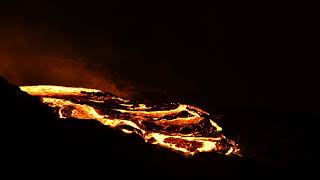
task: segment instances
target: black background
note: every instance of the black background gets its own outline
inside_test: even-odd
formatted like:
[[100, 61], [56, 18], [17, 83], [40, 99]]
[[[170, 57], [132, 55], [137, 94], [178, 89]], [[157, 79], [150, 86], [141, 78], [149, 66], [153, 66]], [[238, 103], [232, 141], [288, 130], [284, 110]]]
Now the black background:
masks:
[[[53, 38], [67, 38], [70, 44], [81, 52], [81, 56], [86, 56], [90, 63], [102, 65], [102, 69], [107, 68], [118, 75], [123, 79], [139, 83], [139, 87], [143, 86], [147, 90], [154, 89], [166, 91], [180, 98], [190, 98], [203, 103], [213, 103], [217, 106], [225, 107], [244, 106], [270, 106], [273, 100], [285, 103], [284, 100], [269, 98], [273, 96], [286, 93], [280, 90], [282, 86], [281, 77], [279, 58], [277, 52], [280, 31], [272, 11], [272, 3], [268, 1], [258, 2], [253, 1], [233, 3], [214, 3], [210, 4], [180, 3], [139, 3], [133, 2], [125, 4], [113, 1], [103, 2], [74, 2], [66, 3], [37, 1], [39, 2], [23, 2], [10, 5], [4, 18], [23, 24], [25, 31], [31, 31], [35, 34], [41, 34], [41, 38], [48, 39], [48, 44], [57, 43]], [[111, 55], [108, 51], [114, 51]]]
[[[301, 45], [300, 36], [295, 32], [299, 30], [299, 21], [293, 13], [280, 13], [277, 2], [265, 1], [216, 2], [208, 4], [179, 2], [164, 3], [146, 2], [120, 2], [116, 1], [98, 2], [48, 2], [38, 1], [13, 3], [4, 5], [0, 16], [4, 27], [12, 22], [17, 22], [35, 33], [39, 33], [49, 44], [57, 43], [59, 39], [67, 39], [70, 46], [76, 49], [91, 64], [103, 71], [104, 69], [114, 74], [114, 80], [128, 81], [134, 84], [136, 91], [136, 97], [149, 98], [162, 95], [186, 103], [195, 105], [214, 114], [223, 115], [221, 123], [228, 135], [241, 143], [246, 155], [255, 159], [271, 162], [278, 167], [288, 167], [291, 163], [305, 158], [301, 149], [296, 148], [304, 138], [299, 135], [304, 134], [297, 122], [307, 123], [315, 119], [317, 110], [316, 67], [307, 63], [308, 59], [301, 56], [302, 52], [295, 49], [296, 45]], [[50, 48], [36, 47], [49, 52]]]

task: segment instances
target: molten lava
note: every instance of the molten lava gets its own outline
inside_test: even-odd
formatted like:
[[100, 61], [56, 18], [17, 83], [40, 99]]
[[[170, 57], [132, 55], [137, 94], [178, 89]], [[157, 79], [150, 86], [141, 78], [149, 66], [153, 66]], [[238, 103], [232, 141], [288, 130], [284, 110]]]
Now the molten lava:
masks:
[[70, 118], [92, 120], [96, 120], [107, 126], [119, 129], [125, 133], [134, 133], [142, 137], [146, 142], [159, 145], [181, 153], [185, 155], [192, 155], [202, 152], [215, 152], [226, 155], [235, 154], [239, 154], [239, 148], [235, 142], [226, 138], [222, 133], [222, 128], [215, 123], [212, 117], [206, 112], [194, 106], [176, 103], [154, 104], [141, 104], [128, 100], [123, 99], [102, 91], [93, 89], [44, 85], [38, 86], [21, 86], [20, 89], [32, 95], [40, 97], [42, 102], [56, 109], [56, 111], [62, 119], [66, 118]]

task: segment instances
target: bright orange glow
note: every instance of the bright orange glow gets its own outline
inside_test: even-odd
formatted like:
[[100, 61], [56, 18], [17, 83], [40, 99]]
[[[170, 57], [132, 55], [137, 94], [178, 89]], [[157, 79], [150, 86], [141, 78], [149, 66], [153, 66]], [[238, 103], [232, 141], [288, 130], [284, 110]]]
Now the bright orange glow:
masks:
[[40, 97], [42, 102], [56, 109], [60, 118], [71, 118], [90, 120], [96, 120], [110, 127], [119, 129], [125, 133], [129, 134], [134, 133], [142, 137], [146, 142], [162, 146], [183, 154], [187, 156], [202, 152], [215, 152], [226, 155], [239, 154], [239, 149], [237, 144], [233, 141], [226, 138], [222, 133], [222, 129], [208, 113], [196, 107], [189, 105], [176, 103], [160, 104], [141, 104], [114, 96], [108, 93], [93, 89], [44, 85], [38, 86], [21, 86], [20, 89], [32, 95]]

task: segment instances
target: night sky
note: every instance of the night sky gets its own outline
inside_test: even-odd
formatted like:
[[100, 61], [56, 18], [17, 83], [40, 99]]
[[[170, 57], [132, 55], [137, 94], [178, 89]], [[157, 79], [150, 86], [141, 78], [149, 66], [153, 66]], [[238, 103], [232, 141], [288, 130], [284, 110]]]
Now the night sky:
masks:
[[[223, 122], [233, 137], [239, 132], [244, 138], [253, 135], [239, 130], [242, 119], [248, 128], [257, 128], [250, 133], [271, 127], [270, 135], [265, 135], [271, 139], [266, 146], [272, 144], [273, 138], [279, 137], [267, 156], [287, 163], [286, 157], [277, 157], [287, 153], [289, 137], [296, 137], [295, 133], [297, 127], [291, 124], [290, 117], [296, 117], [295, 112], [300, 112], [299, 118], [304, 117], [303, 112], [315, 112], [318, 95], [314, 84], [317, 79], [315, 69], [301, 58], [301, 52], [291, 49], [293, 45], [298, 39], [291, 30], [293, 20], [288, 16], [279, 16], [277, 2], [263, 1], [218, 2], [209, 4], [193, 3], [180, 3], [128, 2], [124, 3], [116, 1], [99, 2], [47, 2], [39, 1], [12, 3], [1, 6], [0, 52], [3, 61], [7, 68], [0, 68], [1, 73], [15, 84], [44, 84], [71, 85], [83, 77], [89, 78], [83, 72], [100, 72], [92, 78], [105, 79], [97, 82], [112, 82], [117, 87], [105, 87], [112, 92], [127, 95], [132, 98], [148, 98], [161, 97], [170, 98], [194, 105], [213, 113], [218, 113], [232, 120]], [[57, 75], [60, 79], [54, 78], [54, 74], [47, 75], [50, 64], [38, 57], [44, 57], [56, 62], [55, 67], [61, 62], [71, 62], [69, 77]], [[91, 70], [74, 70], [82, 63]], [[271, 152], [277, 152], [281, 146], [281, 153], [275, 155]], [[38, 70], [41, 64], [46, 64], [44, 69], [41, 65], [41, 72]], [[22, 76], [17, 70], [23, 69]], [[288, 126], [293, 127], [293, 131], [289, 130]], [[282, 113], [289, 113], [289, 117]], [[249, 141], [242, 139], [245, 143]]]
[[[23, 54], [18, 61], [32, 62], [32, 56], [63, 57], [74, 61], [81, 60], [98, 70], [109, 74], [108, 78], [116, 83], [123, 82], [131, 84], [135, 93], [150, 92], [160, 92], [180, 99], [191, 98], [202, 103], [212, 103], [216, 107], [231, 108], [239, 106], [244, 107], [257, 107], [291, 111], [291, 109], [312, 108], [312, 104], [317, 102], [311, 100], [316, 94], [315, 88], [305, 88], [315, 73], [296, 61], [299, 55], [286, 54], [292, 49], [286, 44], [299, 39], [290, 37], [295, 33], [287, 31], [291, 20], [279, 15], [276, 3], [269, 1], [249, 1], [232, 3], [226, 2], [220, 2], [208, 4], [192, 3], [141, 3], [133, 2], [125, 4], [116, 1], [100, 2], [65, 2], [61, 3], [57, 2], [28, 1], [28, 2], [13, 3], [2, 6], [1, 17], [2, 24], [1, 29], [2, 42], [0, 47], [12, 46], [11, 50], [15, 54]], [[36, 78], [29, 78], [22, 80], [17, 80], [19, 84], [37, 83]], [[25, 56], [31, 56], [27, 61]], [[37, 84], [46, 82], [42, 80]], [[119, 88], [124, 85], [120, 83]]]
[[[75, 3], [41, 2], [33, 2], [17, 3], [8, 6], [2, 17], [4, 21], [4, 31], [12, 33], [11, 29], [19, 33], [19, 37], [27, 38], [25, 45], [15, 44], [14, 51], [24, 52], [54, 57], [71, 57], [75, 59], [83, 59], [97, 69], [111, 73], [113, 81], [125, 81], [134, 84], [136, 92], [148, 91], [165, 93], [181, 99], [190, 98], [202, 103], [212, 103], [216, 106], [226, 107], [243, 106], [270, 106], [275, 99], [269, 97], [284, 92], [278, 92], [279, 71], [276, 62], [275, 41], [277, 37], [272, 8], [272, 3], [268, 1], [256, 2], [252, 1], [233, 3], [196, 4], [180, 3], [160, 4], [154, 3], [131, 3], [125, 4], [109, 1], [109, 3], [87, 3], [81, 2]], [[24, 84], [29, 82], [18, 82]]]

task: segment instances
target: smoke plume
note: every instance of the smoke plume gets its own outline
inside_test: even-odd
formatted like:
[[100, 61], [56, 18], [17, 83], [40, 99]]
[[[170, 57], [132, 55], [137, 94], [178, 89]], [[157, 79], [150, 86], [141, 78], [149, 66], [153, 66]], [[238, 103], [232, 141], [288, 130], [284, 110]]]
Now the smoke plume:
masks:
[[5, 77], [12, 83], [19, 85], [34, 85], [43, 84], [67, 86], [94, 88], [110, 92], [118, 96], [130, 98], [130, 84], [119, 79], [114, 80], [113, 73], [108, 67], [99, 66], [92, 61], [83, 53], [79, 49], [77, 45], [64, 34], [60, 32], [52, 30], [47, 27], [34, 27], [30, 28], [20, 25], [14, 24], [0, 29], [0, 75]]

